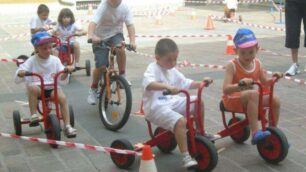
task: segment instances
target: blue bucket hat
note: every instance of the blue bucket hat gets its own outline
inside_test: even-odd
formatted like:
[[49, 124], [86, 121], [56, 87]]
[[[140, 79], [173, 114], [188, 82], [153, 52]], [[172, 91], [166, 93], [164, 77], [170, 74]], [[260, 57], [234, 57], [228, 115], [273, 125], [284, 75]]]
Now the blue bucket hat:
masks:
[[43, 44], [55, 42], [55, 40], [51, 35], [46, 32], [39, 32], [35, 33], [32, 37], [31, 42], [33, 45], [34, 46], [38, 46]]
[[249, 29], [244, 28], [240, 28], [237, 32], [235, 36], [233, 42], [234, 40], [235, 47], [240, 48], [248, 48], [253, 46], [257, 44], [257, 40], [254, 33]]

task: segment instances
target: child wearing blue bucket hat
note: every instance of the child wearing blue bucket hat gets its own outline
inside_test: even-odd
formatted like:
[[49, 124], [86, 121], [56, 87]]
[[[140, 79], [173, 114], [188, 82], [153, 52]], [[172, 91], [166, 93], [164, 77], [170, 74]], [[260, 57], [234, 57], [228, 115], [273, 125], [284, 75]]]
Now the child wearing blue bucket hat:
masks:
[[[256, 56], [259, 48], [257, 40], [255, 35], [250, 29], [244, 28], [240, 28], [237, 32], [234, 38], [235, 51], [238, 57], [233, 59], [228, 63], [226, 67], [224, 80], [223, 87], [223, 95], [222, 99], [225, 107], [228, 111], [237, 112], [243, 112], [243, 110], [246, 110], [249, 122], [250, 127], [252, 132], [252, 138], [251, 143], [255, 145], [261, 140], [271, 135], [270, 131], [263, 131], [258, 128], [258, 103], [259, 95], [257, 90], [253, 89], [252, 85], [253, 81], [258, 81], [267, 86], [268, 86], [272, 83], [272, 79], [268, 79], [262, 67], [262, 63]], [[275, 94], [273, 97], [273, 109], [275, 113], [276, 126], [279, 118], [280, 106], [280, 100]], [[265, 95], [263, 99], [263, 105], [268, 107], [269, 99], [269, 95]], [[273, 74], [278, 77], [282, 77], [284, 74], [277, 72]], [[244, 83], [244, 86], [242, 86], [238, 83]]]
[[[35, 49], [36, 54], [32, 56], [19, 66], [16, 72], [15, 77], [15, 83], [20, 83], [24, 81], [26, 82], [27, 93], [28, 97], [30, 111], [31, 115], [30, 120], [31, 123], [35, 123], [39, 121], [39, 116], [37, 112], [38, 97], [41, 95], [41, 91], [44, 91], [46, 97], [54, 98], [53, 86], [49, 86], [53, 84], [54, 80], [53, 75], [65, 69], [58, 57], [51, 55], [52, 50], [54, 41], [53, 37], [46, 32], [38, 32], [32, 35], [31, 42]], [[67, 137], [76, 137], [76, 130], [70, 125], [69, 110], [67, 101], [64, 92], [58, 86], [58, 97], [65, 126], [65, 133]], [[40, 85], [40, 81], [35, 78], [31, 77], [24, 77], [26, 72], [31, 72], [40, 74], [43, 77], [45, 85], [46, 85], [44, 90], [41, 90]], [[67, 66], [68, 71], [73, 71], [74, 68], [70, 66]], [[62, 80], [66, 79], [67, 75], [68, 74], [64, 74], [61, 78]]]

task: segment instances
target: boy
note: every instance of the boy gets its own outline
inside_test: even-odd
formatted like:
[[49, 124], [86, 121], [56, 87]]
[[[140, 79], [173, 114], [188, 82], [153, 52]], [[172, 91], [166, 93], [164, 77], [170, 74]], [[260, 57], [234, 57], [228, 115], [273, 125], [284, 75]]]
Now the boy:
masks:
[[[59, 58], [51, 55], [52, 45], [54, 39], [46, 32], [38, 32], [33, 35], [31, 41], [37, 53], [32, 56], [22, 64], [19, 67], [16, 72], [15, 79], [15, 83], [20, 83], [25, 80], [26, 82], [28, 98], [30, 111], [31, 115], [30, 120], [31, 123], [35, 123], [39, 121], [39, 116], [37, 112], [38, 97], [41, 95], [41, 91], [45, 91], [45, 96], [48, 97], [54, 98], [53, 86], [46, 86], [45, 90], [41, 90], [39, 84], [40, 84], [39, 80], [35, 77], [28, 77], [24, 78], [26, 72], [31, 72], [38, 73], [43, 76], [44, 84], [53, 84], [54, 82], [53, 76], [60, 71], [64, 70], [64, 66], [60, 62]], [[61, 113], [63, 117], [65, 128], [64, 132], [67, 137], [76, 137], [76, 130], [70, 124], [69, 111], [67, 101], [65, 96], [62, 90], [58, 88], [58, 96], [61, 109]], [[67, 66], [68, 71], [73, 71], [74, 67]], [[61, 79], [63, 80], [67, 78], [67, 74], [64, 74]]]
[[[146, 119], [156, 125], [164, 129], [172, 131], [174, 134], [179, 147], [179, 149], [182, 155], [183, 165], [186, 168], [194, 168], [198, 163], [189, 155], [187, 144], [186, 131], [186, 120], [184, 117], [186, 110], [186, 98], [181, 96], [176, 95], [180, 89], [194, 89], [200, 87], [201, 82], [185, 78], [184, 75], [175, 68], [178, 55], [178, 48], [175, 42], [170, 39], [162, 39], [158, 41], [155, 50], [155, 55], [156, 61], [150, 64], [144, 74], [143, 85], [144, 91], [143, 100]], [[161, 93], [166, 90], [170, 91], [172, 95], [165, 96]], [[192, 104], [190, 111], [194, 114], [195, 108]], [[195, 100], [196, 96], [192, 96], [190, 101]], [[204, 78], [204, 80], [211, 82], [210, 78]], [[204, 111], [202, 115], [204, 116]]]
[[[92, 82], [90, 87], [89, 94], [88, 99], [87, 97], [88, 104], [95, 105], [97, 101], [97, 91], [98, 83], [103, 71], [104, 71], [108, 65], [108, 50], [105, 44], [110, 44], [114, 46], [119, 45], [124, 41], [123, 30], [123, 24], [125, 23], [129, 37], [129, 43], [132, 45], [133, 49], [136, 49], [135, 38], [135, 30], [133, 22], [133, 18], [132, 14], [127, 5], [124, 1], [120, 0], [105, 0], [101, 2], [93, 19], [89, 24], [88, 31], [88, 39], [92, 39], [93, 44], [92, 45], [93, 51], [95, 58], [95, 68], [93, 71]], [[116, 49], [116, 58], [120, 75], [125, 77], [126, 69], [126, 56], [124, 48]], [[128, 81], [129, 85], [132, 84]]]
[[[238, 57], [234, 59], [226, 66], [225, 75], [223, 86], [223, 102], [226, 109], [230, 111], [237, 112], [244, 112], [244, 109], [248, 117], [249, 123], [252, 133], [252, 138], [251, 142], [254, 146], [260, 140], [264, 139], [272, 134], [268, 131], [263, 131], [258, 128], [258, 106], [259, 94], [257, 90], [253, 89], [252, 85], [253, 81], [259, 81], [266, 86], [268, 86], [272, 83], [272, 79], [268, 79], [262, 67], [260, 60], [256, 58], [256, 54], [258, 50], [258, 43], [254, 34], [250, 29], [240, 28], [237, 32], [234, 38], [235, 50], [238, 56]], [[274, 95], [273, 98], [273, 109], [275, 113], [276, 125], [278, 121], [280, 108], [280, 102], [278, 97]], [[267, 94], [263, 99], [263, 105], [267, 106], [269, 102], [269, 97]], [[273, 75], [279, 77], [284, 76], [278, 72]], [[244, 83], [245, 86], [239, 86], [239, 83]]]
[[30, 30], [32, 35], [36, 33], [36, 32], [45, 31], [50, 31], [48, 30], [52, 29], [51, 25], [55, 25], [56, 23], [52, 21], [52, 20], [48, 18], [49, 14], [49, 8], [44, 4], [40, 4], [38, 7], [37, 12], [37, 16], [33, 17], [30, 22], [30, 26], [31, 30]]

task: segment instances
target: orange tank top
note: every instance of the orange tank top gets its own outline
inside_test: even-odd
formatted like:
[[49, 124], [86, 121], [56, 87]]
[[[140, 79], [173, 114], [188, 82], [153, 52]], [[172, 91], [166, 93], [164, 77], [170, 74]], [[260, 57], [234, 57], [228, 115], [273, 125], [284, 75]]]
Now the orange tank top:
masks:
[[259, 81], [260, 77], [261, 63], [258, 58], [255, 58], [253, 61], [254, 65], [253, 69], [249, 70], [244, 69], [242, 65], [240, 63], [237, 57], [230, 62], [233, 64], [234, 70], [234, 74], [232, 84], [239, 83], [240, 80], [244, 78], [251, 78], [255, 81]]

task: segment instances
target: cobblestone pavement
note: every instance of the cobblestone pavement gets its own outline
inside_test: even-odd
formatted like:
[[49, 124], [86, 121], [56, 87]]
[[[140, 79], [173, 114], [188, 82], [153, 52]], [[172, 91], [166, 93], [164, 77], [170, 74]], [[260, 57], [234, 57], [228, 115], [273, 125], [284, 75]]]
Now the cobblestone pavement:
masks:
[[[228, 137], [216, 142], [215, 146], [220, 150], [218, 164], [214, 171], [218, 172], [227, 171], [237, 172], [244, 171], [283, 171], [306, 171], [306, 118], [305, 111], [306, 89], [305, 85], [282, 79], [277, 85], [275, 90], [281, 99], [281, 115], [279, 127], [286, 135], [290, 144], [289, 154], [285, 160], [278, 165], [272, 165], [265, 162], [257, 152], [257, 148], [251, 145], [249, 140], [242, 144], [236, 144]], [[121, 171], [112, 162], [109, 155], [98, 152], [64, 148], [51, 149], [48, 145], [4, 138], [0, 137], [0, 171], [6, 172], [29, 171], [57, 171], [74, 172], [93, 171], [114, 172]], [[146, 140], [148, 138], [145, 120], [140, 117], [132, 115], [126, 125], [119, 132], [112, 132], [105, 129], [100, 121], [97, 107], [88, 105], [86, 101], [88, 92], [88, 88], [91, 78], [85, 76], [85, 72], [74, 73], [71, 83], [63, 87], [70, 103], [74, 108], [78, 137], [74, 139], [68, 139], [63, 136], [63, 140], [103, 146], [109, 146], [114, 139], [125, 138], [134, 143]], [[177, 10], [174, 15], [162, 16], [160, 25], [156, 25], [156, 19], [152, 17], [135, 17], [135, 22], [137, 34], [154, 35], [180, 35], [193, 34], [197, 35], [212, 34], [234, 34], [238, 27], [248, 27], [243, 25], [214, 21], [215, 30], [208, 31], [203, 29], [206, 25], [207, 15], [222, 16], [223, 6], [217, 5], [201, 6], [183, 7]], [[28, 106], [18, 102], [27, 102], [24, 85], [15, 85], [12, 79], [17, 66], [9, 62], [0, 62], [0, 132], [9, 133], [14, 133], [12, 114], [13, 110], [19, 110], [23, 116], [28, 116]], [[226, 37], [217, 37], [215, 38], [172, 38], [178, 43], [180, 51], [179, 60], [186, 60], [198, 64], [212, 64], [223, 65], [234, 56], [225, 55]], [[219, 69], [195, 68], [184, 68], [180, 70], [190, 78], [199, 80], [204, 76], [211, 76], [215, 81], [204, 93], [206, 117], [205, 124], [208, 132], [216, 132], [223, 129], [222, 121], [218, 106], [222, 93], [223, 71]], [[291, 59], [284, 55], [289, 54], [289, 50], [284, 47], [284, 32], [253, 28], [258, 38], [261, 47], [281, 54], [277, 56], [261, 50], [258, 55], [267, 70], [284, 72], [289, 67]], [[0, 39], [4, 37], [27, 33], [29, 29], [27, 25], [35, 11], [17, 10], [5, 13], [0, 11]], [[154, 59], [128, 52], [128, 78], [132, 82], [133, 102], [133, 113], [139, 109], [142, 92], [141, 85], [142, 75], [146, 67]], [[238, 12], [246, 22], [278, 27], [284, 27], [284, 25], [273, 23], [278, 21], [277, 13], [270, 13], [268, 5], [241, 5]], [[14, 58], [21, 54], [29, 54], [32, 48], [29, 42], [29, 36], [17, 39], [4, 41], [0, 41], [0, 58]], [[154, 148], [155, 159], [158, 171], [185, 171], [180, 165], [179, 153], [176, 149], [172, 154], [166, 155]], [[158, 38], [137, 38], [138, 52], [153, 54], [155, 45]], [[89, 58], [94, 64], [90, 46], [86, 43], [86, 38], [79, 38], [82, 48], [82, 62]], [[30, 128], [24, 124], [23, 129], [23, 135], [46, 138], [40, 127]], [[306, 63], [306, 51], [304, 47], [300, 50], [301, 58], [299, 59], [302, 69]], [[60, 7], [51, 5], [51, 17], [55, 19]], [[86, 12], [76, 12], [76, 19], [87, 19]], [[138, 159], [128, 171], [138, 171], [139, 163]], [[306, 74], [303, 72], [293, 78], [305, 79]], [[196, 15], [196, 19], [191, 20], [192, 11]], [[83, 24], [84, 28], [87, 28], [87, 24]]]

